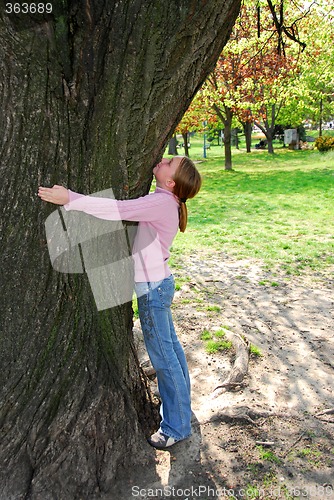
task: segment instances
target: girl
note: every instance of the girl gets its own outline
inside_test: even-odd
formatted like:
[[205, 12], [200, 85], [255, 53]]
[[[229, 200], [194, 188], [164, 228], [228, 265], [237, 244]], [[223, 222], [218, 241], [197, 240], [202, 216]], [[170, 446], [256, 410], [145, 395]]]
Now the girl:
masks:
[[191, 410], [189, 373], [184, 352], [175, 332], [170, 308], [174, 293], [174, 279], [168, 266], [169, 249], [178, 230], [184, 233], [187, 223], [187, 215], [186, 200], [195, 196], [201, 187], [201, 177], [190, 158], [177, 156], [170, 159], [164, 159], [152, 169], [156, 180], [156, 189], [154, 193], [133, 200], [118, 200], [80, 195], [60, 186], [55, 185], [51, 188], [40, 187], [38, 195], [44, 201], [64, 206], [65, 210], [78, 210], [102, 219], [135, 221], [139, 222], [133, 250], [135, 273], [135, 290], [137, 295], [139, 315], [147, 351], [157, 375], [158, 387], [162, 402], [160, 410], [162, 419], [159, 430], [147, 440], [153, 447], [161, 449], [167, 448], [191, 435]]

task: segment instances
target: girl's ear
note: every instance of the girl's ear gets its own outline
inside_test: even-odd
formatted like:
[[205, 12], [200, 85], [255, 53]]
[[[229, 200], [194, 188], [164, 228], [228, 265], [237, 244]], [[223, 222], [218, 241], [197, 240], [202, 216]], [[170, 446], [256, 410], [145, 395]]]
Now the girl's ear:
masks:
[[172, 179], [167, 179], [166, 181], [166, 185], [167, 187], [172, 189], [172, 187], [173, 189], [175, 185], [175, 181]]

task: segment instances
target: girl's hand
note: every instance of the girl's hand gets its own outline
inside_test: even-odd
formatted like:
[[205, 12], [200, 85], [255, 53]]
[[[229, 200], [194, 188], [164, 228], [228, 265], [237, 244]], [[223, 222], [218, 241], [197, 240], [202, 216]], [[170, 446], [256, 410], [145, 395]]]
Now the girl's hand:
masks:
[[68, 191], [64, 186], [55, 185], [51, 188], [39, 187], [38, 196], [44, 201], [58, 205], [66, 205], [69, 201], [69, 195]]

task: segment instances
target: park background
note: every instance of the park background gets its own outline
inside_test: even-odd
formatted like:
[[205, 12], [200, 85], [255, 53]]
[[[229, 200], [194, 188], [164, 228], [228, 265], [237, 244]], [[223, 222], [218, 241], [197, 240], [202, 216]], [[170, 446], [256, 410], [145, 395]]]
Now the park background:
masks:
[[[241, 258], [250, 257], [262, 260], [264, 265], [271, 268], [278, 265], [288, 273], [299, 273], [306, 269], [320, 270], [334, 263], [334, 247], [333, 226], [334, 152], [322, 153], [317, 150], [312, 142], [308, 143], [312, 149], [302, 150], [291, 150], [279, 140], [275, 141], [275, 154], [271, 155], [265, 150], [254, 150], [247, 154], [242, 137], [239, 143], [239, 149], [233, 148], [233, 171], [224, 170], [224, 150], [217, 140], [212, 140], [205, 159], [203, 149], [205, 140], [202, 134], [197, 134], [190, 139], [190, 156], [196, 163], [203, 177], [203, 187], [198, 197], [188, 201], [189, 213], [189, 223], [186, 239], [179, 234], [173, 247], [173, 259], [185, 252], [193, 252], [200, 249], [209, 251], [216, 250]], [[253, 145], [257, 144], [263, 135], [256, 132], [253, 136]], [[329, 130], [325, 132], [325, 137], [334, 137], [334, 131]], [[311, 137], [318, 137], [318, 130], [308, 132]], [[184, 149], [180, 146], [178, 150], [182, 154]]]
[[[171, 263], [176, 279], [176, 294], [173, 307], [176, 327], [188, 359], [193, 389], [194, 435], [186, 445], [166, 453], [158, 451], [156, 469], [161, 479], [159, 483], [150, 480], [141, 482], [143, 493], [161, 495], [167, 485], [176, 485], [183, 499], [191, 486], [206, 499], [210, 490], [213, 497], [249, 500], [279, 498], [290, 500], [302, 497], [320, 500], [331, 498], [334, 458], [332, 372], [334, 305], [333, 281], [334, 261], [333, 206], [334, 184], [334, 152], [319, 152], [310, 139], [308, 149], [290, 149], [279, 139], [274, 140], [275, 154], [253, 148], [249, 154], [242, 136], [238, 148], [232, 146], [233, 170], [225, 170], [224, 145], [214, 138], [206, 150], [207, 140], [203, 133], [194, 133], [189, 140], [189, 153], [203, 177], [203, 187], [195, 199], [187, 201], [189, 216], [186, 233], [177, 235], [172, 248]], [[238, 354], [240, 340], [248, 342], [250, 352], [245, 376], [236, 383], [230, 383]], [[145, 369], [151, 375], [149, 363], [140, 340], [140, 326], [137, 318], [134, 329]], [[264, 136], [256, 130], [252, 135], [252, 145], [257, 144]], [[316, 127], [307, 134], [316, 139], [320, 131]], [[178, 136], [178, 153], [183, 155], [182, 137]], [[323, 132], [325, 137], [334, 137], [330, 129]], [[135, 319], [139, 315], [134, 302]], [[152, 393], [157, 389], [152, 379]]]

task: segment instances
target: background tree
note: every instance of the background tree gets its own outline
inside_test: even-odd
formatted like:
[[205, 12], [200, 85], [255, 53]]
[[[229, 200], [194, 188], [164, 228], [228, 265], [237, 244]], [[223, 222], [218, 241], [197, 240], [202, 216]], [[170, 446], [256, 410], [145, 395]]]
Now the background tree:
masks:
[[273, 141], [278, 117], [286, 99], [286, 91], [284, 87], [289, 79], [293, 77], [294, 66], [284, 57], [273, 51], [268, 50], [265, 54], [261, 51], [251, 62], [253, 69], [244, 83], [247, 88], [250, 100], [243, 105], [250, 111], [253, 118], [253, 123], [262, 131], [266, 138], [269, 153], [274, 153]]
[[207, 80], [204, 87], [209, 103], [225, 126], [224, 142], [225, 146], [225, 169], [232, 169], [231, 136], [232, 120], [238, 118], [244, 129], [247, 151], [251, 150], [251, 129], [254, 122], [266, 136], [269, 154], [274, 152], [273, 145], [277, 121], [283, 107], [291, 95], [292, 82], [295, 82], [300, 70], [299, 65], [302, 52], [307, 44], [303, 41], [305, 33], [303, 27], [310, 16], [310, 8], [299, 2], [292, 4], [279, 0], [274, 2], [265, 0], [259, 1], [256, 6], [253, 0], [245, 0], [232, 32], [231, 36], [218, 61], [214, 71]]
[[[239, 95], [239, 87], [244, 76], [245, 68], [242, 63], [242, 53], [238, 45], [240, 39], [239, 32], [241, 20], [239, 16], [231, 34], [230, 40], [218, 60], [214, 70], [207, 79], [203, 87], [202, 92], [206, 99], [208, 108], [210, 112], [216, 114], [219, 120], [223, 124], [224, 134], [223, 138], [225, 153], [225, 170], [232, 170], [232, 154], [231, 150], [232, 128], [233, 117], [238, 113]], [[243, 12], [244, 8], [240, 11]]]
[[328, 3], [320, 1], [313, 5], [310, 14], [300, 25], [300, 33], [306, 43], [306, 48], [299, 57], [298, 66], [299, 70], [294, 79], [289, 82], [288, 98], [281, 112], [280, 123], [295, 127], [306, 121], [319, 129], [319, 135], [322, 135], [322, 123], [334, 119], [334, 77], [334, 54], [332, 49], [334, 41], [334, 29], [332, 8]]
[[232, 165], [231, 141], [232, 135], [232, 122], [234, 114], [234, 110], [228, 99], [227, 95], [223, 93], [222, 87], [219, 86], [219, 79], [215, 77], [218, 71], [217, 67], [215, 71], [211, 76], [206, 83], [204, 91], [207, 98], [210, 103], [209, 105], [212, 111], [216, 114], [223, 125], [223, 138], [225, 153], [225, 170], [232, 170]]
[[239, 0], [201, 2], [194, 0], [148, 2], [139, 0], [113, 2], [67, 0], [52, 3], [53, 13], [6, 13], [2, 4], [0, 15], [1, 116], [0, 121], [1, 217], [1, 368], [1, 422], [3, 431], [0, 451], [2, 498], [93, 498], [104, 492], [110, 493], [120, 470], [139, 457], [144, 441], [141, 424], [152, 424], [151, 409], [136, 361], [131, 334], [132, 326], [131, 303], [98, 312], [85, 274], [67, 275], [52, 271], [46, 244], [44, 221], [55, 208], [41, 204], [36, 197], [38, 185], [64, 184], [84, 193], [95, 192], [111, 187], [118, 198], [136, 197], [149, 191], [154, 163], [160, 159], [171, 134], [214, 64], [227, 40], [240, 6]]
[[199, 91], [194, 98], [180, 122], [177, 127], [175, 132], [182, 135], [184, 148], [186, 156], [189, 156], [189, 133], [203, 129], [203, 123], [207, 118], [207, 113], [205, 103], [203, 99], [202, 93]]
[[[254, 17], [254, 7], [250, 2], [246, 3], [242, 11], [241, 20], [240, 38], [242, 42], [244, 57], [243, 61], [247, 68], [240, 90], [240, 96], [241, 106], [248, 117], [248, 122], [253, 121], [265, 135], [267, 141], [269, 153], [274, 153], [273, 142], [275, 134], [277, 119], [288, 95], [287, 88], [290, 82], [295, 76], [298, 66], [298, 58], [301, 48], [304, 49], [305, 43], [300, 41], [298, 31], [300, 19], [306, 15], [303, 9], [298, 10], [296, 4], [292, 5], [280, 0], [274, 3], [269, 0], [265, 2], [260, 2], [260, 18]], [[252, 38], [246, 36], [250, 29], [253, 34]], [[256, 34], [256, 24], [259, 26]]]
[[266, 136], [268, 144], [268, 151], [272, 154], [276, 119], [282, 105], [284, 96], [282, 86], [291, 73], [293, 68], [292, 59], [288, 60], [284, 51], [284, 56], [278, 53], [276, 38], [276, 27], [272, 20], [272, 15], [269, 7], [262, 6], [261, 28], [262, 34], [257, 32], [256, 25], [255, 7], [253, 2], [244, 2], [234, 27], [229, 41], [218, 60], [215, 70], [208, 78], [203, 88], [208, 100], [208, 105], [212, 108], [224, 125], [225, 169], [232, 170], [232, 157], [231, 146], [233, 117], [238, 117], [243, 126], [248, 152], [251, 146], [251, 129], [252, 123], [256, 124]]

